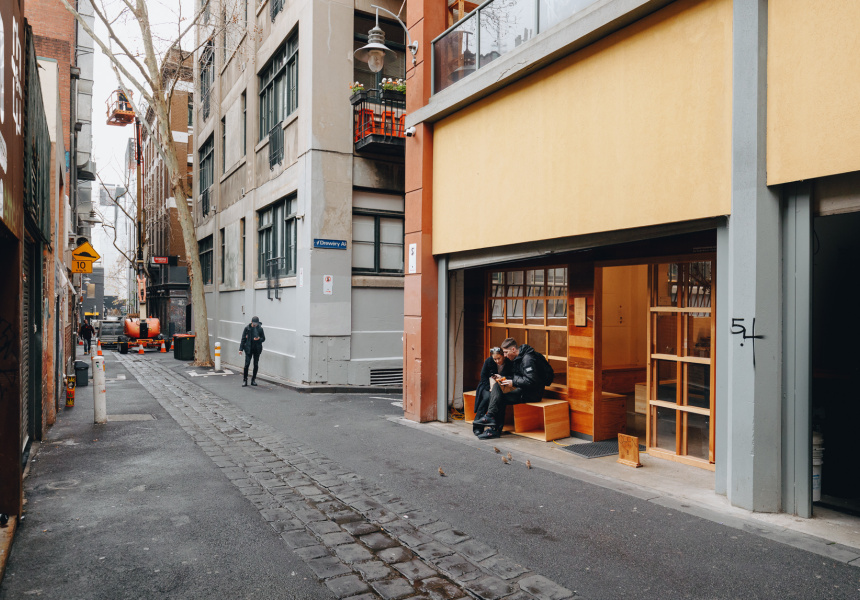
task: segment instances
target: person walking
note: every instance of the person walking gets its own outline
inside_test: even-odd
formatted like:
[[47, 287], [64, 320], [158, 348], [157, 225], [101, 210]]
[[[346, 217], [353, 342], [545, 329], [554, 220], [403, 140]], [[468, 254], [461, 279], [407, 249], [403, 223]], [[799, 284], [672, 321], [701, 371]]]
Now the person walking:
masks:
[[91, 341], [94, 333], [94, 329], [90, 323], [88, 318], [81, 326], [79, 334], [82, 338], [84, 342], [84, 354], [87, 355], [90, 353]]
[[253, 357], [253, 371], [251, 385], [257, 387], [256, 376], [258, 371], [259, 359], [265, 340], [265, 334], [258, 317], [254, 316], [251, 322], [244, 329], [240, 342], [240, 347], [239, 351], [240, 357], [245, 351], [245, 357], [244, 374], [242, 387], [248, 386], [248, 370]]

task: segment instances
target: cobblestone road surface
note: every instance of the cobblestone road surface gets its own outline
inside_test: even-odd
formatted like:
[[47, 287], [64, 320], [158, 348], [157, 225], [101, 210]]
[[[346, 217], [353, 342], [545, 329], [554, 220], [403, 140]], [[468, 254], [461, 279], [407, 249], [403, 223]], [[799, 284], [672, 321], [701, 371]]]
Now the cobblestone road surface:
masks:
[[476, 540], [328, 459], [316, 449], [296, 442], [285, 431], [278, 431], [161, 364], [128, 355], [117, 355], [120, 361], [139, 380], [280, 535], [338, 598], [395, 600], [403, 598], [443, 600], [465, 598], [524, 600], [562, 600], [580, 596], [498, 553], [494, 548]]

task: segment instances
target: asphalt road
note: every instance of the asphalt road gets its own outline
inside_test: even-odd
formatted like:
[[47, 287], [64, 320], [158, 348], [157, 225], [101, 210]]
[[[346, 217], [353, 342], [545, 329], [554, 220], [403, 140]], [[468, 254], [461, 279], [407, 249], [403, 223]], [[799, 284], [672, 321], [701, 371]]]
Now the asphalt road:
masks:
[[[520, 458], [505, 466], [492, 451], [493, 442], [478, 448], [391, 421], [403, 411], [379, 394], [326, 395], [302, 394], [271, 384], [241, 388], [241, 376], [188, 378], [248, 414], [331, 459], [343, 469], [371, 481], [523, 565], [586, 598], [860, 598], [860, 569], [787, 545], [540, 468], [526, 469]], [[330, 591], [262, 518], [256, 508], [146, 390], [107, 352], [109, 379], [126, 374], [127, 380], [108, 382], [108, 414], [152, 414], [155, 420], [92, 425], [92, 388], [79, 388], [77, 407], [64, 411], [36, 457], [26, 482], [28, 505], [0, 591], [0, 600], [26, 598], [332, 598]], [[148, 358], [186, 375], [193, 369], [167, 355], [147, 354]], [[464, 426], [463, 439], [474, 439]]]
[[[402, 415], [402, 410], [377, 394], [327, 395], [303, 394], [264, 382], [261, 386], [242, 388], [240, 374], [231, 381], [198, 378], [194, 381], [232, 401], [235, 405], [318, 450], [347, 469], [376, 482], [409, 501], [430, 510], [456, 528], [497, 549], [509, 557], [587, 598], [853, 598], [860, 598], [860, 569], [729, 527], [604, 488], [536, 468], [527, 470], [521, 462], [505, 466], [491, 450], [492, 441], [484, 451], [391, 422], [387, 417]], [[440, 478], [436, 470], [442, 465], [447, 477]], [[473, 435], [464, 427], [463, 436]]]

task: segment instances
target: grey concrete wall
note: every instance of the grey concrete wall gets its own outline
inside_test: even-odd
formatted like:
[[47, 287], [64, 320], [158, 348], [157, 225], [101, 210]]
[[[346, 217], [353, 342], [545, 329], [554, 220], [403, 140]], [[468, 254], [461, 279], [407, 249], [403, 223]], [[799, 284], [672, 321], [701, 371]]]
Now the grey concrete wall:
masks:
[[[266, 9], [255, 19], [260, 36], [250, 36], [224, 68], [221, 53], [216, 51], [216, 84], [220, 104], [206, 123], [197, 123], [201, 134], [195, 137], [198, 148], [211, 130], [216, 133], [215, 215], [198, 226], [198, 239], [214, 233], [216, 284], [207, 289], [208, 302], [217, 317], [210, 321], [213, 338], [221, 341], [224, 355], [237, 353], [242, 327], [256, 314], [262, 321], [268, 337], [260, 369], [299, 382], [370, 384], [370, 369], [402, 367], [403, 284], [391, 286], [392, 277], [375, 283], [363, 278], [359, 288], [352, 287], [352, 199], [354, 186], [403, 191], [403, 162], [362, 159], [353, 156], [352, 113], [345, 84], [353, 79], [353, 2], [310, 0], [286, 5], [273, 24]], [[284, 160], [270, 170], [268, 140], [259, 140], [259, 71], [297, 25], [299, 33], [299, 86], [298, 109], [284, 120]], [[278, 280], [279, 299], [268, 300], [264, 280], [257, 280], [257, 211], [293, 193], [297, 199], [297, 274]], [[247, 96], [247, 153], [241, 154], [241, 92]], [[349, 250], [313, 249], [315, 238], [346, 240]], [[239, 220], [246, 221], [246, 279], [241, 278]], [[221, 172], [220, 118], [225, 117], [227, 126], [226, 173]], [[220, 282], [220, 228], [225, 230], [225, 278]], [[332, 294], [324, 292], [324, 276], [333, 277]], [[353, 163], [361, 163], [359, 183], [354, 180]]]

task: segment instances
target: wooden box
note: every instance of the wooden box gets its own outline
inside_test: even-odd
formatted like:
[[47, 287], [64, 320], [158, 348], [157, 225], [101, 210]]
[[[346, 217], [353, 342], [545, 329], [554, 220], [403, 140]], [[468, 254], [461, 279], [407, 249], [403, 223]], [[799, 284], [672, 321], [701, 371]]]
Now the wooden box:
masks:
[[514, 418], [514, 434], [547, 442], [570, 436], [569, 419], [569, 405], [567, 401], [561, 400], [545, 400], [540, 402], [519, 404], [513, 406]]
[[647, 410], [647, 387], [645, 382], [635, 384], [635, 412], [639, 414], [646, 414]]

